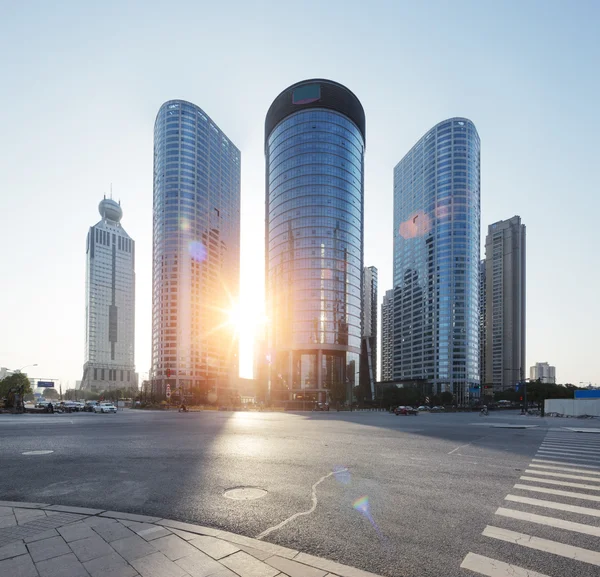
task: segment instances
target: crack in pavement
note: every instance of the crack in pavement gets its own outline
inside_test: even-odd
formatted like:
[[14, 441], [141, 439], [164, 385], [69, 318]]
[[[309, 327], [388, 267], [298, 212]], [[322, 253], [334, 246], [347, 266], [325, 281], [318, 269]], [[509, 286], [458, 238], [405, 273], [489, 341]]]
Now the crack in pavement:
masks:
[[318, 503], [316, 490], [317, 486], [332, 475], [349, 471], [345, 468], [343, 469], [335, 470], [325, 475], [312, 485], [311, 490], [312, 507], [306, 511], [295, 513], [280, 523], [265, 530], [255, 537], [258, 539], [262, 539], [271, 533], [280, 529], [290, 522], [299, 517], [302, 516], [308, 515], [314, 512]]

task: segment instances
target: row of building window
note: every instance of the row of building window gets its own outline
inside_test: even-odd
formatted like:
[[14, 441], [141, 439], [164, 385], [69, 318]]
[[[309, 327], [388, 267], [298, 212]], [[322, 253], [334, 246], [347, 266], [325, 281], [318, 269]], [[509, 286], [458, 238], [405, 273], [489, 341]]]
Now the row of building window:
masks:
[[100, 368], [102, 369], [94, 368], [93, 371], [93, 378], [95, 381], [100, 380], [105, 380], [105, 373], [108, 380], [109, 381], [131, 382], [131, 370], [108, 369]]

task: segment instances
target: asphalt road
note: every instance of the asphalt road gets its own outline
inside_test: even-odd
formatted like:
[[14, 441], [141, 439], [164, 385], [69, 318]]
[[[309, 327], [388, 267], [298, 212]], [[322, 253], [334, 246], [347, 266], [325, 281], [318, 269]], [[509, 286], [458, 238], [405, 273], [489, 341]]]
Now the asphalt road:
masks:
[[[585, 524], [600, 532], [600, 503], [563, 496], [547, 495], [514, 488], [547, 435], [567, 445], [590, 444], [589, 460], [581, 459], [598, 478], [598, 489], [569, 489], [594, 496], [600, 494], [600, 435], [574, 433], [561, 426], [598, 427], [598, 422], [522, 417], [514, 413], [493, 413], [487, 418], [474, 414], [424, 414], [398, 417], [387, 413], [308, 413], [304, 414], [203, 412], [186, 414], [124, 410], [117, 414], [25, 415], [0, 415], [0, 499], [33, 501], [93, 507], [153, 515], [193, 522], [256, 537], [265, 533], [266, 540], [388, 576], [425, 577], [480, 575], [459, 567], [468, 553], [474, 553], [554, 576], [596, 577], [599, 566], [482, 535], [487, 525], [538, 536], [595, 551], [600, 550], [600, 537], [498, 516], [498, 506]], [[598, 517], [504, 501], [507, 494], [597, 508]], [[224, 491], [238, 487], [259, 487], [268, 492], [261, 499], [242, 501], [225, 498]], [[35, 450], [54, 451], [46, 455], [22, 455]], [[517, 424], [537, 425], [533, 428], [505, 428]], [[287, 518], [308, 511], [278, 528]]]

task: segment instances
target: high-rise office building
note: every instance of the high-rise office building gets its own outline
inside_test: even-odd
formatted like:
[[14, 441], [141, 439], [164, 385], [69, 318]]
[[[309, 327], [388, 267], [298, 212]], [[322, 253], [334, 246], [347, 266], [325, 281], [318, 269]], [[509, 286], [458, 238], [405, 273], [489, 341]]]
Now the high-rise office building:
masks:
[[391, 381], [393, 378], [393, 318], [394, 314], [393, 305], [393, 290], [387, 290], [384, 296], [381, 308], [381, 374], [380, 381]]
[[81, 388], [85, 390], [100, 391], [115, 389], [138, 388], [134, 360], [135, 308], [135, 244], [120, 224], [123, 213], [119, 202], [104, 198], [99, 205], [101, 221], [89, 228], [86, 247], [87, 258], [86, 267], [86, 299], [85, 358]]
[[494, 390], [505, 390], [514, 386], [517, 381], [524, 380], [526, 344], [526, 229], [518, 215], [508, 220], [497, 222], [489, 226], [485, 246], [486, 259], [485, 338], [485, 382], [493, 385]]
[[479, 364], [480, 142], [475, 126], [466, 118], [451, 118], [436, 125], [420, 139], [394, 169], [394, 379], [426, 379], [436, 392], [452, 392], [456, 403], [467, 403], [480, 381]]
[[480, 260], [479, 277], [479, 336], [480, 340], [479, 347], [479, 358], [480, 380], [481, 386], [485, 387], [487, 383], [486, 379], [485, 366], [486, 355], [485, 351], [486, 343], [486, 266], [486, 259]]
[[547, 362], [537, 362], [534, 366], [530, 367], [530, 380], [539, 380], [544, 383], [556, 384], [556, 369]]
[[232, 378], [237, 379], [237, 343], [234, 328], [229, 321], [232, 308], [238, 296], [240, 267], [240, 152], [211, 119], [196, 105], [180, 100], [171, 100], [162, 105], [155, 121], [154, 138], [153, 262], [152, 360], [151, 379], [155, 392], [162, 396], [168, 383], [172, 391], [186, 395], [191, 391], [225, 397]]
[[375, 396], [375, 384], [377, 380], [377, 312], [378, 272], [376, 267], [371, 266], [363, 268], [362, 292], [362, 335], [361, 382], [362, 394], [364, 399], [373, 399]]
[[273, 102], [268, 111], [265, 124], [266, 186], [266, 275], [267, 315], [270, 319], [268, 346], [272, 363], [270, 383], [272, 398], [339, 402], [350, 399], [358, 380], [361, 346], [361, 282], [363, 262], [363, 180], [365, 137], [365, 114], [359, 99], [344, 86], [330, 80], [314, 79], [297, 83], [284, 90]]

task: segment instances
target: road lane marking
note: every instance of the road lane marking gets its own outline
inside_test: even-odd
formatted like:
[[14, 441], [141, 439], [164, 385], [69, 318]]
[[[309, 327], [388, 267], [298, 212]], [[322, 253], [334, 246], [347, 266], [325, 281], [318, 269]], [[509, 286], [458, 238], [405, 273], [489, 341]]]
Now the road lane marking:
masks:
[[579, 506], [556, 502], [532, 498], [513, 495], [507, 495], [504, 500], [525, 504], [536, 506], [563, 511], [576, 513], [600, 518], [600, 510], [586, 507]]
[[555, 470], [584, 473], [596, 475], [600, 475], [600, 471], [592, 471], [584, 469], [572, 468], [559, 466], [545, 465], [535, 463], [531, 463], [528, 467], [548, 469], [551, 470]]
[[530, 486], [530, 485], [515, 484], [513, 488], [530, 491], [538, 492], [567, 497], [598, 502], [600, 502], [600, 496], [592, 495], [581, 493], [560, 490], [543, 487]]
[[577, 445], [567, 445], [559, 444], [561, 445], [551, 443], [543, 442], [539, 448], [543, 448], [553, 450], [569, 451], [585, 453], [598, 453], [600, 450], [600, 448], [596, 447], [582, 446], [581, 444]]
[[255, 537], [257, 539], [262, 539], [274, 531], [278, 530], [293, 520], [301, 516], [309, 515], [314, 512], [318, 503], [316, 490], [317, 486], [332, 475], [349, 471], [345, 468], [343, 469], [337, 469], [325, 475], [313, 484], [311, 488], [311, 495], [312, 505], [309, 510], [302, 512], [295, 513], [280, 523], [265, 530]]
[[600, 471], [600, 466], [594, 465], [589, 465], [581, 463], [573, 463], [567, 460], [553, 460], [545, 459], [533, 458], [531, 461], [541, 463], [546, 463], [562, 465], [566, 465], [586, 468], [587, 469], [599, 469]]
[[482, 534], [485, 536], [512, 543], [536, 550], [547, 552], [552, 554], [598, 566], [600, 566], [600, 552], [593, 551], [586, 549], [569, 545], [562, 543], [500, 528], [488, 525], [484, 530]]
[[559, 446], [544, 444], [542, 444], [539, 449], [553, 451], [555, 450], [565, 452], [571, 452], [575, 454], [589, 455], [591, 456], [600, 454], [600, 450], [596, 449], [579, 448], [571, 447]]
[[568, 521], [562, 519], [534, 514], [517, 510], [499, 507], [495, 513], [501, 516], [548, 526], [571, 531], [594, 536], [600, 537], [600, 527], [592, 526], [585, 524]]
[[591, 485], [571, 482], [560, 480], [549, 479], [538, 477], [525, 476], [521, 476], [520, 480], [532, 481], [561, 486], [577, 488], [581, 489], [590, 490], [600, 491], [600, 485]]
[[539, 449], [535, 456], [548, 457], [552, 457], [561, 458], [564, 454], [564, 458], [568, 457], [569, 459], [578, 460], [589, 462], [600, 463], [600, 458], [587, 458], [581, 455], [575, 455], [569, 452], [550, 451]]
[[488, 577], [548, 577], [547, 575], [512, 565], [487, 557], [469, 552], [459, 567], [461, 567]]
[[524, 471], [527, 473], [534, 473], [540, 475], [559, 478], [579, 480], [592, 481], [598, 482], [597, 478], [585, 476], [577, 475], [562, 473], [557, 473], [549, 471], [538, 471], [527, 469]]
[[598, 439], [575, 437], [564, 438], [560, 437], [547, 437], [541, 442], [546, 442], [575, 445], [584, 446], [600, 446], [600, 438]]

